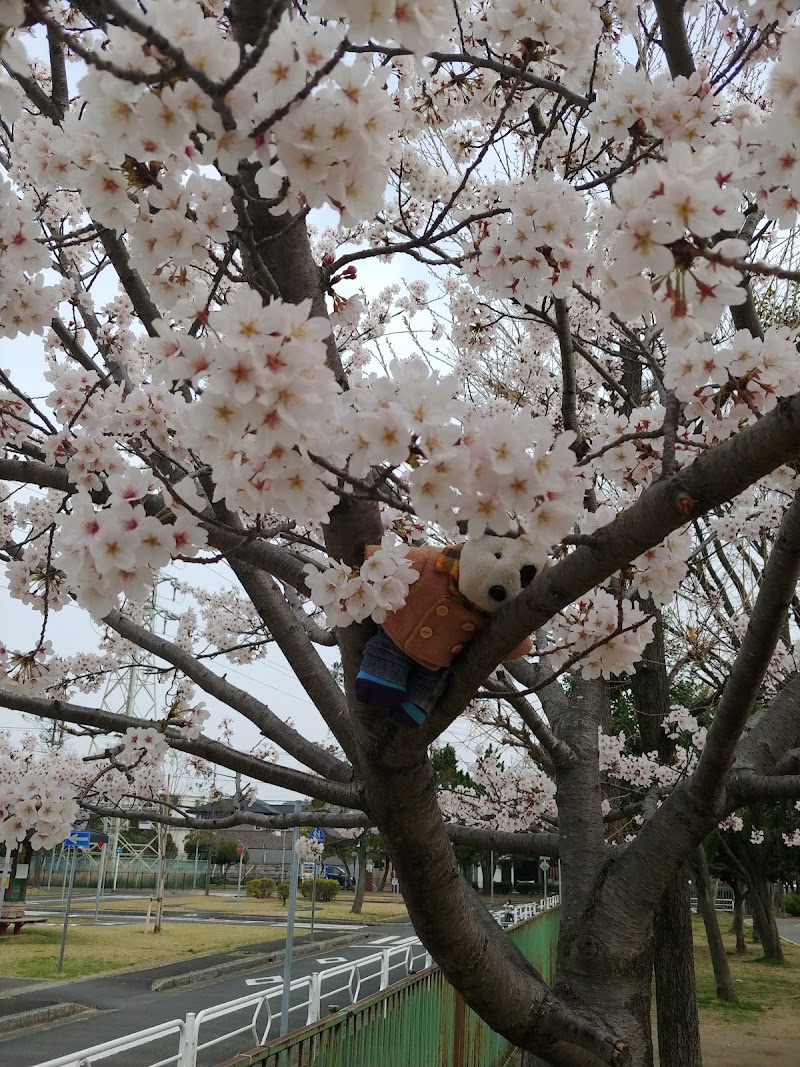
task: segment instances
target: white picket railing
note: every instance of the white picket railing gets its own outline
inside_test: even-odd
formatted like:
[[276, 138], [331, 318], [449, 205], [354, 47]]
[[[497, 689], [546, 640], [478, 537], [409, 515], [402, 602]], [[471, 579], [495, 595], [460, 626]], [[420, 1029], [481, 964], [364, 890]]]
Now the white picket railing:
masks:
[[[185, 1019], [176, 1019], [73, 1053], [38, 1063], [32, 1067], [92, 1067], [100, 1061], [175, 1034], [179, 1040], [176, 1053], [152, 1063], [147, 1067], [196, 1067], [198, 1053], [219, 1043], [227, 1042], [241, 1034], [249, 1034], [256, 1046], [265, 1044], [273, 1023], [279, 1019], [279, 1012], [273, 1009], [282, 996], [282, 983], [273, 988], [252, 993], [232, 1001], [187, 1014]], [[355, 961], [345, 963], [293, 980], [289, 986], [292, 994], [307, 988], [306, 999], [291, 1004], [290, 1011], [306, 1010], [305, 1026], [321, 1019], [322, 1003], [343, 993], [353, 1003], [358, 1000], [363, 982], [378, 975], [381, 992], [399, 978], [392, 978], [392, 972], [399, 969], [402, 977], [432, 964], [432, 959], [416, 937], [410, 937], [406, 941], [393, 945]], [[527, 919], [559, 904], [560, 898], [556, 895], [535, 903], [513, 905], [493, 913], [500, 925], [505, 927]], [[246, 1013], [244, 1024], [201, 1042], [201, 1027], [235, 1013]], [[364, 973], [377, 964], [377, 969], [369, 973]]]
[[178, 1048], [175, 1053], [152, 1064], [148, 1067], [165, 1067], [170, 1064], [174, 1064], [178, 1067], [194, 1067], [195, 1059], [187, 1059], [192, 1042], [188, 1015], [186, 1020], [177, 1019], [155, 1025], [131, 1035], [110, 1040], [87, 1049], [46, 1061], [35, 1067], [92, 1067], [93, 1063], [101, 1059], [166, 1038], [172, 1034], [178, 1034]]
[[[296, 1011], [306, 1008], [305, 1026], [320, 1020], [323, 991], [326, 1000], [344, 992], [350, 1002], [358, 1001], [362, 982], [378, 973], [381, 991], [390, 986], [391, 971], [401, 968], [403, 977], [414, 971], [418, 958], [423, 966], [429, 966], [432, 960], [416, 938], [409, 938], [407, 943], [387, 947], [359, 960], [338, 965], [292, 981], [289, 988], [293, 993], [307, 987], [307, 996], [305, 1000], [293, 1003], [290, 1010]], [[192, 1036], [195, 1057], [198, 1052], [244, 1033], [252, 1035], [255, 1046], [265, 1044], [273, 1023], [279, 1016], [273, 1009], [282, 996], [282, 986], [267, 992], [250, 994], [236, 1000], [204, 1009], [193, 1016], [193, 1023], [187, 1015], [187, 1027]], [[250, 1021], [237, 1028], [204, 1042], [200, 1041], [200, 1027], [220, 1017], [250, 1011]], [[194, 1067], [195, 1059], [190, 1059], [186, 1067]], [[332, 983], [341, 978], [346, 980], [336, 986]], [[399, 959], [394, 963], [391, 958], [398, 955]], [[378, 963], [377, 972], [372, 968]]]
[[[733, 913], [735, 909], [733, 896], [720, 895], [715, 898], [714, 905], [716, 911], [727, 912]], [[694, 913], [698, 913], [698, 902], [697, 897], [691, 897], [690, 902], [691, 908]]]
[[[73, 1053], [39, 1063], [33, 1067], [92, 1067], [96, 1062], [175, 1034], [178, 1038], [178, 1050], [173, 1054], [152, 1063], [148, 1067], [166, 1067], [170, 1064], [180, 1067], [195, 1067], [198, 1052], [247, 1032], [256, 1045], [265, 1043], [273, 1023], [279, 1018], [279, 1011], [273, 1010], [282, 996], [282, 984], [275, 988], [252, 993], [238, 999], [188, 1014], [184, 1020], [176, 1019]], [[405, 977], [420, 965], [420, 969], [431, 965], [432, 959], [416, 938], [409, 938], [407, 942], [387, 947], [356, 961], [342, 964], [293, 980], [289, 986], [293, 994], [307, 988], [306, 999], [290, 1004], [293, 1013], [306, 1008], [305, 1026], [318, 1021], [321, 1015], [322, 996], [326, 1000], [344, 992], [353, 1003], [358, 999], [362, 983], [369, 977], [379, 976], [379, 990], [385, 990], [398, 977], [392, 977], [392, 972], [401, 968], [401, 977]], [[200, 1028], [216, 1019], [242, 1012], [250, 1012], [244, 1024], [206, 1041], [200, 1041]], [[334, 985], [342, 976], [347, 980]]]
[[541, 901], [522, 904], [513, 904], [504, 907], [494, 913], [499, 924], [505, 928], [519, 922], [527, 920], [543, 911], [557, 906], [560, 902], [560, 896], [556, 894], [548, 897]]

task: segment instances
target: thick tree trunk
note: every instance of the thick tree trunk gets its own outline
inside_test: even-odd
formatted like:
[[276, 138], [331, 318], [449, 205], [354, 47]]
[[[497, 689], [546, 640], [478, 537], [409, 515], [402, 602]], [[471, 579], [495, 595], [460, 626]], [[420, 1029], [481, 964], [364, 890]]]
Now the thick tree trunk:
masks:
[[695, 850], [697, 873], [698, 909], [703, 919], [714, 973], [717, 999], [731, 1004], [738, 1002], [715, 908], [714, 893], [710, 883], [709, 871], [704, 847], [701, 843]]
[[784, 957], [773, 908], [769, 883], [763, 876], [754, 874], [749, 872], [750, 890], [748, 898], [753, 915], [754, 933], [757, 930], [765, 958], [772, 961], [783, 961]]
[[563, 1003], [581, 1012], [623, 1039], [628, 1047], [629, 1063], [638, 1067], [652, 1067], [653, 1057], [651, 1022], [651, 980], [653, 964], [652, 928], [643, 925], [641, 931], [632, 930], [621, 902], [608, 888], [609, 869], [612, 863], [603, 835], [601, 779], [598, 770], [598, 726], [607, 715], [608, 687], [602, 680], [591, 682], [576, 678], [571, 689], [568, 710], [552, 718], [557, 734], [562, 725], [569, 730], [570, 743], [577, 756], [575, 763], [558, 769], [556, 796], [561, 840], [570, 844], [561, 854], [563, 878], [562, 913], [554, 991]]
[[379, 883], [377, 887], [377, 891], [384, 891], [387, 882], [389, 870], [390, 862], [388, 855], [384, 856], [382, 874]]
[[744, 930], [744, 908], [745, 898], [744, 893], [735, 882], [733, 886], [734, 900], [734, 907], [732, 928], [731, 932], [736, 936], [736, 954], [746, 954], [748, 950]]
[[689, 888], [686, 870], [681, 870], [677, 874], [659, 902], [655, 917], [655, 943], [654, 960], [659, 1058], [661, 1067], [702, 1067], [702, 1056], [697, 1005]]
[[351, 914], [361, 914], [365, 892], [366, 878], [366, 848], [363, 838], [358, 840], [357, 849], [359, 875], [356, 887], [354, 900], [351, 910]]
[[41, 887], [43, 879], [42, 877], [43, 873], [45, 856], [44, 850], [39, 850], [36, 854], [34, 864], [34, 868], [30, 884], [31, 888], [37, 888]]

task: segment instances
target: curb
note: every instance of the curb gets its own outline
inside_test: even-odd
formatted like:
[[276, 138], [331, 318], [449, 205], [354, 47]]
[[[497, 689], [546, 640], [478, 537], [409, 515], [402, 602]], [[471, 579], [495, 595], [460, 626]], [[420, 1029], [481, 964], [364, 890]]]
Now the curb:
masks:
[[[151, 991], [158, 992], [185, 987], [209, 981], [220, 976], [247, 972], [281, 961], [285, 958], [285, 950], [281, 949], [271, 953], [266, 953], [229, 961], [207, 968], [155, 980], [150, 985]], [[293, 951], [293, 958], [298, 959], [323, 951], [356, 941], [364, 941], [373, 936], [373, 931], [367, 930], [352, 934], [346, 933], [324, 941], [300, 942]]]
[[91, 1011], [94, 1010], [85, 1005], [74, 1003], [58, 1003], [17, 1013], [0, 1018], [0, 1034], [14, 1031], [48, 1023], [52, 1021]]

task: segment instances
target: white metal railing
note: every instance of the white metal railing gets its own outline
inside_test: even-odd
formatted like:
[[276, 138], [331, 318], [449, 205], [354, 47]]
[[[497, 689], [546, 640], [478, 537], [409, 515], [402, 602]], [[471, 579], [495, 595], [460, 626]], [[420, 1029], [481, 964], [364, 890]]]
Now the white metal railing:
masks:
[[[272, 1007], [282, 996], [282, 983], [270, 989], [252, 993], [228, 1002], [187, 1014], [185, 1020], [177, 1019], [73, 1053], [38, 1063], [32, 1067], [94, 1067], [95, 1063], [176, 1033], [178, 1040], [177, 1052], [148, 1065], [148, 1067], [196, 1067], [198, 1052], [246, 1033], [251, 1036], [256, 1046], [265, 1044], [273, 1024], [280, 1016]], [[305, 1026], [320, 1020], [322, 1001], [344, 994], [351, 1003], [358, 1001], [363, 982], [378, 975], [381, 992], [416, 969], [430, 967], [433, 960], [415, 936], [352, 962], [345, 963], [295, 979], [290, 984], [291, 994], [307, 989], [306, 998], [289, 1005], [290, 1013], [305, 1009]], [[559, 904], [561, 898], [556, 894], [540, 902], [512, 905], [493, 913], [500, 925], [505, 927], [532, 917]], [[200, 1028], [215, 1021], [239, 1013], [247, 1013], [244, 1024], [201, 1042]], [[400, 969], [401, 975], [392, 979], [392, 972]]]
[[500, 911], [495, 913], [495, 917], [501, 926], [505, 928], [533, 917], [543, 911], [559, 905], [561, 895], [555, 894], [540, 901], [523, 904], [512, 904], [503, 906]]
[[[714, 905], [716, 911], [727, 912], [734, 912], [734, 898], [731, 896], [720, 895], [715, 898]], [[697, 897], [691, 897], [690, 903], [692, 911], [698, 913], [698, 902]]]
[[[275, 988], [250, 994], [232, 1001], [187, 1014], [185, 1020], [176, 1019], [73, 1053], [38, 1063], [33, 1067], [92, 1067], [97, 1062], [139, 1046], [177, 1034], [179, 1047], [174, 1054], [148, 1065], [148, 1067], [195, 1067], [198, 1052], [244, 1033], [250, 1034], [256, 1045], [265, 1043], [273, 1023], [280, 1017], [272, 1006], [282, 997], [282, 984]], [[291, 1003], [290, 1012], [305, 1010], [305, 1026], [318, 1021], [321, 1015], [322, 997], [329, 998], [345, 993], [353, 1003], [358, 999], [363, 981], [378, 975], [380, 991], [412, 972], [419, 962], [424, 967], [431, 966], [432, 960], [417, 938], [413, 937], [352, 962], [338, 965], [294, 980], [289, 984], [292, 994], [307, 989], [306, 999]], [[200, 1041], [200, 1027], [220, 1018], [248, 1011], [250, 1016], [244, 1024], [205, 1041]], [[391, 973], [399, 968], [402, 974], [393, 978]]]
[[[305, 1026], [320, 1020], [323, 991], [326, 999], [345, 992], [350, 1003], [358, 1000], [362, 982], [378, 974], [381, 992], [389, 986], [391, 971], [401, 968], [403, 978], [413, 971], [418, 959], [427, 967], [433, 961], [414, 936], [401, 944], [387, 947], [374, 954], [293, 980], [289, 985], [292, 992], [307, 989], [306, 999], [293, 1003], [289, 1011], [306, 1010]], [[255, 1046], [265, 1044], [273, 1023], [279, 1017], [273, 1010], [273, 1001], [278, 1002], [282, 995], [282, 985], [274, 989], [247, 995], [236, 1000], [204, 1009], [195, 1015], [190, 1029], [193, 1036], [194, 1055], [207, 1048], [244, 1033], [248, 1033], [253, 1037]], [[250, 1011], [249, 1021], [235, 1029], [205, 1041], [200, 1041], [200, 1027], [220, 1017]], [[195, 1059], [188, 1061], [187, 1067], [194, 1067]], [[45, 1064], [36, 1067], [51, 1067]], [[400, 957], [393, 962], [394, 955]]]
[[153, 1063], [148, 1067], [165, 1067], [169, 1064], [174, 1064], [178, 1067], [194, 1067], [194, 1059], [188, 1060], [187, 1055], [191, 1042], [188, 1020], [177, 1019], [155, 1025], [144, 1030], [99, 1044], [88, 1049], [49, 1060], [35, 1067], [91, 1067], [95, 1061], [156, 1041], [162, 1040], [172, 1034], [178, 1034], [178, 1048], [176, 1053]]

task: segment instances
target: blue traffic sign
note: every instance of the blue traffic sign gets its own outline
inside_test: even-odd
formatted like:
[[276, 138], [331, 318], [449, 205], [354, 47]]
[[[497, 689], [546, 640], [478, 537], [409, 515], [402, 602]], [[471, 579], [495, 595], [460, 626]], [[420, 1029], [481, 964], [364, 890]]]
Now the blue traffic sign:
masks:
[[323, 830], [319, 827], [314, 827], [309, 834], [309, 839], [313, 841], [320, 842], [325, 842], [325, 835]]
[[91, 833], [87, 830], [83, 831], [77, 830], [73, 830], [69, 836], [64, 840], [64, 847], [69, 848], [89, 848], [91, 841]]

